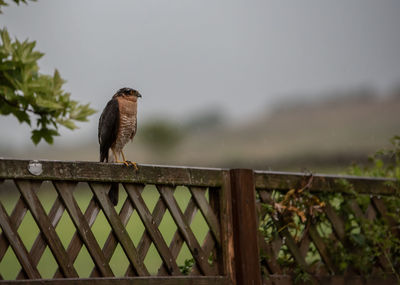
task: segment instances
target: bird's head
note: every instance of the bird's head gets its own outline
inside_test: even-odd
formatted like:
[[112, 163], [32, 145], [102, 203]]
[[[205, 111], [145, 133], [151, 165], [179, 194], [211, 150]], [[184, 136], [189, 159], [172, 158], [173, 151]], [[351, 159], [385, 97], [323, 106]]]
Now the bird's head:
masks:
[[136, 98], [142, 97], [140, 93], [136, 90], [131, 88], [125, 88], [127, 87], [119, 89], [113, 97], [113, 98], [118, 97], [122, 97], [129, 100], [133, 100], [135, 101], [138, 99]]

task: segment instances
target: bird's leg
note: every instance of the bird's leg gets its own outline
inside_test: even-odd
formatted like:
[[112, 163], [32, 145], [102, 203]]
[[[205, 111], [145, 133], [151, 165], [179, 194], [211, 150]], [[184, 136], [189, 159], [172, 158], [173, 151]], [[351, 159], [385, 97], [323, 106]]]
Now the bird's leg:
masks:
[[129, 163], [125, 161], [124, 155], [123, 157], [124, 161], [119, 161], [118, 158], [117, 154], [115, 153], [114, 149], [111, 149], [113, 153], [115, 160], [116, 163], [122, 163], [126, 165], [127, 166], [129, 166]]
[[124, 162], [126, 165], [131, 164], [133, 167], [134, 165], [135, 170], [138, 170], [137, 163], [130, 161], [126, 160], [124, 156], [122, 149], [121, 152], [120, 152], [124, 161]]

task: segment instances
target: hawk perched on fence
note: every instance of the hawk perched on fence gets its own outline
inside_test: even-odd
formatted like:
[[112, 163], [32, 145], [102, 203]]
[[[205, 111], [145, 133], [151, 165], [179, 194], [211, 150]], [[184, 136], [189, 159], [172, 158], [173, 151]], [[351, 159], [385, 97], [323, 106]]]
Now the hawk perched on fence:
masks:
[[[102, 113], [99, 120], [98, 131], [98, 136], [100, 147], [100, 162], [110, 162], [123, 163], [128, 166], [133, 165], [137, 169], [136, 163], [127, 161], [122, 151], [127, 142], [135, 136], [137, 128], [137, 99], [143, 96], [137, 91], [130, 88], [120, 88], [107, 104]], [[118, 202], [118, 183], [113, 183], [109, 192], [110, 199], [115, 206]], [[118, 160], [118, 155], [122, 156], [123, 161]], [[108, 153], [111, 148], [112, 153]]]

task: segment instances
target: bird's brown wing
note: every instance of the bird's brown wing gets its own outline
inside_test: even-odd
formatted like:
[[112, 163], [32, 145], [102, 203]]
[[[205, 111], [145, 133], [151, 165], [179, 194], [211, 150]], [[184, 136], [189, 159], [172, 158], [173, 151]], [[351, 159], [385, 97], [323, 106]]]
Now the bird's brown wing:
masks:
[[106, 106], [101, 115], [99, 120], [98, 131], [98, 138], [100, 146], [100, 162], [104, 161], [108, 162], [108, 153], [111, 146], [116, 141], [118, 132], [119, 124], [119, 108], [118, 101], [116, 98], [109, 101]]

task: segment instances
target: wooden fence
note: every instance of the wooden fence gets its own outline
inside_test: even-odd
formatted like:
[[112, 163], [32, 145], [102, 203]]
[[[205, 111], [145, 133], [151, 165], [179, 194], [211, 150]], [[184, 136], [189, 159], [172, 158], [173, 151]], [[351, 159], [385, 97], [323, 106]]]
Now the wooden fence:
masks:
[[[190, 168], [140, 165], [138, 171], [123, 165], [88, 162], [38, 161], [0, 159], [0, 227], [0, 283], [59, 284], [184, 284], [293, 284], [293, 270], [277, 262], [284, 247], [301, 270], [312, 276], [307, 282], [327, 284], [366, 284], [378, 281], [390, 284], [397, 284], [396, 274], [383, 257], [379, 261], [379, 273], [388, 273], [383, 276], [373, 274], [366, 278], [352, 271], [343, 275], [329, 255], [318, 229], [313, 225], [306, 229], [303, 237], [299, 242], [288, 228], [282, 227], [273, 239], [266, 239], [259, 229], [262, 222], [271, 219], [276, 223], [281, 222], [264, 209], [263, 204], [274, 204], [272, 192], [285, 193], [289, 190], [300, 188], [309, 177], [302, 174], [238, 170]], [[354, 212], [369, 219], [379, 216], [386, 216], [392, 224], [394, 234], [399, 234], [398, 226], [386, 211], [379, 195], [394, 195], [397, 189], [387, 184], [388, 180], [314, 175], [312, 184], [308, 184], [309, 192], [322, 193], [341, 191], [337, 186], [337, 180], [344, 180], [351, 184], [355, 192], [372, 195], [371, 204], [365, 213], [354, 201]], [[331, 223], [331, 236], [344, 246], [348, 244], [344, 235], [344, 218], [337, 214], [331, 205], [326, 205], [322, 210]], [[111, 182], [120, 182], [120, 202], [115, 208], [106, 195]], [[310, 264], [306, 254], [313, 249], [318, 252], [319, 259]], [[201, 227], [197, 227], [198, 221], [202, 221]]]

